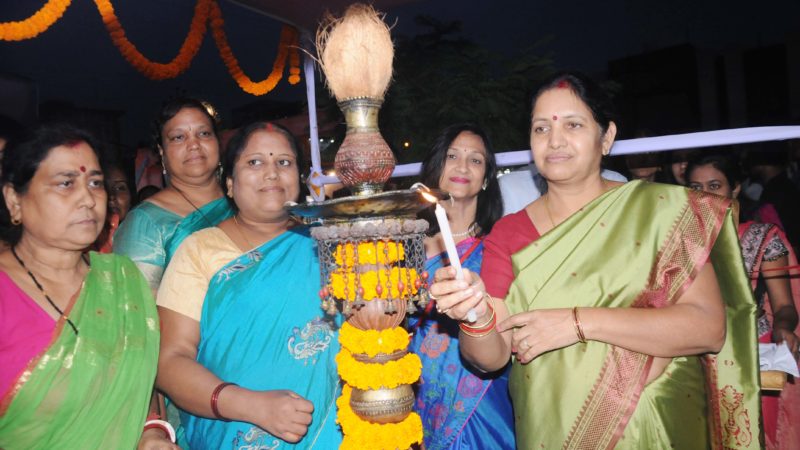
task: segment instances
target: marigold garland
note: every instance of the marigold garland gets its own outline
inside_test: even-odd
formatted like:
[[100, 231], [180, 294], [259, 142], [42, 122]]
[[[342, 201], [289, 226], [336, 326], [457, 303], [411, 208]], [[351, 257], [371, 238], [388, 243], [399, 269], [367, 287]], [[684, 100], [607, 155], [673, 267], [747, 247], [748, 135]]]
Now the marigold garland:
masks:
[[[388, 265], [405, 259], [403, 243], [391, 241], [388, 242], [382, 241], [375, 242], [369, 241], [358, 243], [358, 265], [373, 264], [377, 264]], [[352, 268], [355, 264], [355, 246], [352, 242], [345, 244], [338, 244], [334, 254], [336, 265], [342, 267]]]
[[342, 390], [342, 394], [337, 400], [338, 412], [336, 422], [341, 425], [344, 437], [339, 450], [360, 450], [364, 449], [379, 450], [409, 449], [413, 444], [422, 444], [423, 432], [421, 419], [417, 413], [412, 413], [399, 423], [382, 424], [372, 423], [361, 419], [350, 409], [350, 399], [353, 389], [346, 384]]
[[[221, 57], [231, 75], [237, 83], [244, 91], [254, 95], [263, 95], [273, 90], [282, 77], [287, 57], [291, 49], [296, 52], [299, 45], [298, 33], [295, 28], [288, 26], [282, 26], [277, 56], [274, 62], [272, 72], [262, 82], [254, 82], [243, 72], [230, 47], [223, 28], [224, 24], [221, 11], [217, 3], [213, 1], [210, 14], [212, 33]], [[297, 77], [296, 82], [299, 82], [299, 66], [296, 73]]]
[[[274, 62], [272, 71], [266, 79], [260, 82], [254, 82], [244, 74], [230, 48], [223, 27], [222, 13], [216, 0], [197, 0], [189, 31], [176, 57], [168, 63], [153, 62], [143, 55], [127, 37], [115, 13], [111, 0], [94, 0], [99, 13], [114, 45], [118, 48], [123, 57], [138, 71], [150, 79], [161, 80], [177, 77], [189, 68], [201, 45], [210, 21], [213, 35], [221, 57], [232, 77], [244, 91], [254, 95], [263, 95], [273, 90], [282, 77], [288, 58], [290, 67], [288, 80], [290, 84], [297, 84], [300, 80], [299, 40], [297, 29], [284, 25], [281, 32], [278, 54]], [[49, 0], [46, 4], [30, 17], [22, 21], [0, 23], [0, 40], [15, 41], [33, 38], [45, 31], [63, 16], [64, 12], [71, 5], [71, 0]]]
[[407, 348], [409, 341], [409, 333], [401, 327], [394, 327], [382, 330], [361, 330], [345, 322], [340, 329], [339, 337], [339, 341], [342, 347], [354, 354], [365, 354], [371, 358], [380, 353], [389, 354]]
[[364, 390], [385, 388], [392, 389], [403, 384], [411, 384], [418, 380], [421, 374], [422, 366], [420, 358], [416, 354], [410, 353], [395, 361], [390, 361], [384, 364], [359, 362], [354, 358], [352, 353], [346, 349], [341, 349], [335, 358], [337, 363], [339, 375], [348, 385]]
[[207, 29], [206, 22], [208, 21], [211, 5], [216, 5], [213, 0], [198, 0], [194, 10], [194, 14], [189, 31], [177, 55], [173, 60], [166, 64], [153, 62], [140, 53], [136, 47], [126, 38], [124, 30], [115, 14], [113, 6], [109, 0], [95, 0], [95, 3], [114, 44], [119, 50], [124, 58], [137, 70], [149, 78], [156, 80], [162, 80], [176, 77], [187, 70], [199, 49]]
[[[362, 273], [357, 276], [353, 271], [346, 271], [338, 270], [330, 274], [329, 280], [333, 296], [338, 299], [354, 301], [357, 293], [356, 278], [360, 282], [363, 300], [368, 301], [378, 298], [387, 299], [391, 294], [391, 298], [406, 298], [417, 293], [418, 289], [416, 282], [419, 278], [415, 269], [394, 267], [390, 269], [373, 270]], [[380, 279], [380, 293], [377, 292]], [[402, 281], [402, 289], [399, 288]], [[389, 290], [386, 285], [391, 286]]]
[[21, 21], [17, 21], [0, 23], [0, 40], [11, 41], [18, 41], [33, 38], [37, 36], [45, 31], [63, 16], [66, 10], [71, 5], [71, 0], [49, 0], [46, 4], [30, 17]]

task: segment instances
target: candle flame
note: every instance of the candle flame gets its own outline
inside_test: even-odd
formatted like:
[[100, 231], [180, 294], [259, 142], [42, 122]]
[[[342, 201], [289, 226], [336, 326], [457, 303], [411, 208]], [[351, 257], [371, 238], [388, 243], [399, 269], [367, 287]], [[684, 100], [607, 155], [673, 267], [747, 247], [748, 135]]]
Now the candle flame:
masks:
[[420, 191], [420, 194], [428, 201], [432, 203], [437, 203], [438, 200], [437, 197], [429, 193]]

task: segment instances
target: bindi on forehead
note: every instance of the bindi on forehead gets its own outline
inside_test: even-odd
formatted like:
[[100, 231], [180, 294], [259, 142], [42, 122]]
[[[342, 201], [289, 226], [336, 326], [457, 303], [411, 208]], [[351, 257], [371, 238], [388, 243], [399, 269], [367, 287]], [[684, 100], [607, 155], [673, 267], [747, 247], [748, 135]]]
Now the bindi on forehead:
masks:
[[79, 168], [80, 171], [84, 173], [87, 171], [85, 170], [87, 170], [85, 166], [81, 165]]
[[553, 121], [557, 121], [558, 120], [558, 116], [557, 115], [553, 115], [552, 118]]

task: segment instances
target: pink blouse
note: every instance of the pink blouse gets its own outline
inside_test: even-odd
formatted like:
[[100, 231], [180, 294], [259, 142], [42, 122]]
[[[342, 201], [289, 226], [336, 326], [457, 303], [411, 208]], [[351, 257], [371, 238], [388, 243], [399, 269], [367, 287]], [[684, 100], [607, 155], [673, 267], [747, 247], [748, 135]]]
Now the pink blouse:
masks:
[[17, 379], [26, 368], [29, 362], [43, 352], [51, 342], [56, 323], [42, 308], [12, 281], [5, 272], [0, 272], [0, 362], [0, 398], [4, 397]]

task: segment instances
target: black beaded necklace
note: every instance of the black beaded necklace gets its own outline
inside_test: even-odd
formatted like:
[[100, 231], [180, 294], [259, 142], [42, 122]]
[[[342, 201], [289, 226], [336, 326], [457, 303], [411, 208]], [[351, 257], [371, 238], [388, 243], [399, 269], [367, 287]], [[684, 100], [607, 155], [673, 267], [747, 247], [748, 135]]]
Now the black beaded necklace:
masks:
[[52, 307], [66, 320], [73, 330], [77, 337], [78, 333], [78, 329], [68, 316], [66, 316], [62, 310], [58, 307], [48, 295], [45, 291], [43, 287], [36, 278], [32, 272], [28, 269], [23, 261], [16, 252], [15, 247], [12, 246], [11, 249], [12, 254], [21, 266], [28, 274], [33, 282], [36, 286], [41, 292]]

